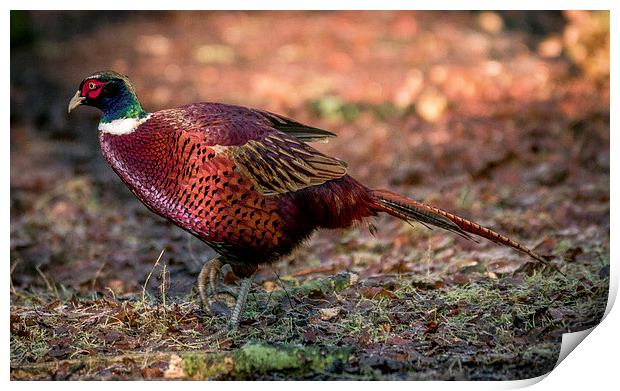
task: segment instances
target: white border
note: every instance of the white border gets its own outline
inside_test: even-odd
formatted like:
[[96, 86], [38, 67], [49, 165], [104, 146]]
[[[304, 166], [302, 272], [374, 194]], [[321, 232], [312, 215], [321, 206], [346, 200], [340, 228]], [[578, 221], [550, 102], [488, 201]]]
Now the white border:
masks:
[[[154, 1], [133, 2], [110, 0], [104, 2], [90, 1], [41, 1], [24, 0], [20, 1], [5, 1], [6, 8], [1, 18], [5, 34], [3, 41], [4, 53], [9, 53], [9, 9], [50, 9], [51, 5], [58, 9], [160, 9], [178, 9], [182, 10], [205, 9], [223, 10], [234, 9], [410, 9], [428, 10], [433, 9], [610, 9], [612, 30], [611, 69], [615, 69], [618, 46], [616, 32], [618, 24], [617, 8], [613, 1], [578, 1], [574, 0], [536, 1], [530, 0], [493, 2], [489, 1], [438, 1], [416, 2], [383, 0], [373, 2], [360, 0], [356, 1], [315, 0], [311, 2], [299, 2], [266, 0], [258, 2], [231, 0], [225, 2], [191, 1], [158, 2]], [[605, 389], [616, 380], [620, 316], [616, 310], [610, 313], [600, 325], [596, 327], [583, 343], [541, 382], [533, 388]], [[228, 383], [211, 383], [185, 382], [182, 388], [225, 387], [250, 387], [276, 389], [327, 387], [353, 387], [365, 389], [383, 386], [375, 382], [344, 382], [330, 383], [298, 382], [293, 385], [289, 382], [254, 382], [250, 384]], [[468, 390], [517, 388], [532, 384], [532, 380], [511, 382], [418, 382], [414, 384], [406, 382], [391, 382], [385, 386], [396, 389], [407, 389], [416, 388], [438, 390], [451, 389]], [[84, 384], [77, 382], [48, 383], [8, 382], [9, 376], [9, 302], [8, 297], [2, 303], [5, 318], [2, 325], [5, 337], [1, 356], [3, 377], [10, 387], [29, 388], [83, 388]], [[6, 250], [10, 248], [9, 241], [10, 235], [9, 225], [10, 151], [9, 132], [6, 127], [2, 133], [3, 165], [2, 173], [5, 190], [0, 195], [4, 207], [2, 211], [4, 219], [2, 240]], [[615, 201], [617, 194], [618, 172], [616, 135], [611, 131], [611, 199]], [[2, 108], [3, 123], [9, 124], [10, 97], [6, 92], [10, 90], [10, 80], [6, 76], [0, 79], [5, 92]], [[615, 129], [616, 117], [619, 108], [613, 92], [618, 91], [616, 77], [612, 71], [611, 82], [611, 129]], [[611, 268], [610, 307], [617, 293], [619, 271], [614, 261]], [[176, 386], [166, 382], [149, 382], [148, 388], [161, 389]], [[110, 387], [110, 383], [90, 382], [88, 388], [102, 389]], [[115, 382], [114, 387], [142, 385], [146, 384], [131, 382]], [[616, 210], [612, 205], [611, 212], [612, 227], [618, 221]], [[9, 295], [8, 276], [4, 275], [4, 294]], [[4, 75], [10, 74], [10, 62], [5, 60]], [[618, 238], [617, 231], [611, 231], [611, 242], [615, 243]], [[617, 249], [611, 247], [611, 259], [616, 260]], [[7, 260], [4, 265], [7, 272], [10, 264]]]

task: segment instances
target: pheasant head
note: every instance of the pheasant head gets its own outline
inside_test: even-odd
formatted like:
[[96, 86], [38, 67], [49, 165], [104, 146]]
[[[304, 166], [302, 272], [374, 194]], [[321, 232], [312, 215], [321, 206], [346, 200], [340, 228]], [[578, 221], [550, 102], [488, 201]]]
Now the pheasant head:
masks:
[[127, 77], [112, 71], [102, 71], [94, 74], [84, 79], [69, 104], [68, 109], [69, 113], [80, 105], [92, 106], [101, 110], [102, 114], [99, 129], [110, 133], [123, 134], [133, 130], [137, 122], [141, 122], [148, 114], [142, 108], [132, 85]]

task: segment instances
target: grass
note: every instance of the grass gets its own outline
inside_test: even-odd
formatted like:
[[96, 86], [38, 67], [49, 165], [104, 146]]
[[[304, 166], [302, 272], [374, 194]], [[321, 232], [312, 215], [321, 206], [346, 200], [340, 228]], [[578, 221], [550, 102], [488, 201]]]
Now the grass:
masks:
[[[605, 308], [607, 280], [592, 272], [590, 266], [570, 264], [571, 278], [540, 272], [513, 278], [486, 279], [436, 288], [421, 284], [412, 276], [404, 275], [359, 281], [350, 273], [303, 281], [284, 278], [286, 288], [267, 293], [258, 289], [253, 292], [239, 333], [222, 341], [211, 341], [206, 337], [224, 325], [225, 319], [206, 315], [198, 309], [196, 298], [192, 296], [165, 302], [147, 294], [142, 301], [134, 297], [119, 298], [105, 293], [96, 297], [77, 297], [50, 285], [46, 291], [14, 293], [11, 315], [11, 357], [12, 379], [53, 377], [65, 367], [80, 368], [69, 375], [74, 378], [102, 378], [111, 364], [121, 357], [132, 357], [122, 362], [126, 370], [109, 374], [110, 378], [161, 377], [173, 366], [174, 357], [180, 357], [181, 375], [190, 378], [277, 378], [282, 375], [300, 378], [421, 378], [425, 372], [439, 371], [439, 378], [485, 377], [484, 370], [491, 367], [509, 378], [516, 378], [524, 372], [534, 376], [551, 369], [557, 358], [561, 333], [590, 327], [598, 322]], [[333, 319], [321, 320], [320, 308], [340, 308]], [[410, 355], [412, 350], [429, 359], [422, 361]], [[382, 351], [388, 358], [382, 361], [372, 357]]]

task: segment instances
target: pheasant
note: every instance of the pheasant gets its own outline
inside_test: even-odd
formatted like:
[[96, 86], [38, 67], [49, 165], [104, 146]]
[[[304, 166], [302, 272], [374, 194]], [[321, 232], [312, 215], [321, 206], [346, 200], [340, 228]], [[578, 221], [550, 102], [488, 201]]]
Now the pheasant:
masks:
[[331, 132], [305, 125], [283, 116], [265, 111], [220, 103], [195, 103], [175, 108], [149, 113], [142, 108], [133, 86], [127, 77], [112, 71], [102, 71], [85, 78], [69, 104], [68, 113], [80, 105], [96, 107], [103, 113], [98, 128], [101, 151], [110, 166], [135, 195], [147, 208], [197, 237], [215, 250], [221, 256], [206, 263], [198, 276], [198, 289], [203, 307], [207, 307], [206, 285], [208, 281], [210, 297], [215, 293], [219, 269], [227, 263], [241, 280], [236, 304], [224, 330], [236, 330], [255, 273], [259, 265], [273, 262], [290, 253], [314, 231], [320, 228], [344, 228], [380, 213], [386, 213], [403, 220], [441, 228], [471, 240], [473, 235], [513, 248], [546, 265], [546, 260], [523, 245], [490, 229], [443, 210], [388, 191], [371, 189], [347, 175], [347, 165], [342, 161], [319, 152], [306, 143], [336, 136]]

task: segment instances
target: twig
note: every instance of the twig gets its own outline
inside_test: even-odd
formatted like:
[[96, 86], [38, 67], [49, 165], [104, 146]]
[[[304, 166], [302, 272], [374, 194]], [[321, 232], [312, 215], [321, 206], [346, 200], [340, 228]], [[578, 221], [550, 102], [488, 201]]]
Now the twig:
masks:
[[152, 361], [167, 361], [172, 354], [182, 355], [182, 354], [195, 352], [195, 350], [188, 350], [188, 351], [154, 352], [136, 353], [120, 354], [112, 356], [106, 356], [102, 355], [85, 358], [75, 359], [69, 359], [54, 361], [15, 366], [12, 368], [22, 370], [28, 372], [37, 371], [52, 371], [62, 366], [77, 366], [85, 362], [88, 366], [104, 365], [108, 365], [130, 361], [135, 361], [135, 362], [147, 360]]
[[165, 251], [163, 248], [153, 267], [148, 275], [146, 280], [143, 286], [142, 293], [142, 303], [146, 302], [145, 301], [146, 292], [146, 288], [151, 277], [156, 267], [158, 266], [159, 262]]
[[44, 281], [46, 285], [48, 290], [54, 293], [57, 299], [61, 298], [59, 297], [57, 289], [54, 287], [46, 277], [39, 267], [41, 265], [36, 265], [35, 268], [38, 273], [42, 278]]
[[430, 267], [432, 260], [432, 243], [431, 238], [432, 237], [428, 236], [428, 247], [426, 253], [426, 277], [429, 278], [430, 274]]
[[110, 287], [106, 287], [106, 290], [110, 292], [112, 296], [113, 299], [116, 300], [115, 293]]
[[287, 290], [285, 286], [283, 281], [281, 280], [279, 275], [276, 270], [273, 270], [284, 291], [286, 296], [287, 296], [289, 302], [289, 306], [290, 306], [292, 310], [293, 303], [292, 299]]
[[167, 265], [165, 264], [164, 263], [162, 271], [161, 278], [160, 290], [162, 303], [165, 310], [166, 302], [166, 273]]
[[17, 259], [13, 264], [11, 267], [10, 272], [10, 288], [12, 293], [14, 294], [18, 293], [17, 292], [14, 286], [12, 278], [13, 273], [16, 267], [19, 262], [19, 259]]
[[91, 287], [91, 291], [94, 291], [95, 289], [96, 282], [103, 269], [106, 265], [106, 262], [103, 262], [103, 263], [97, 271], [92, 281]]

